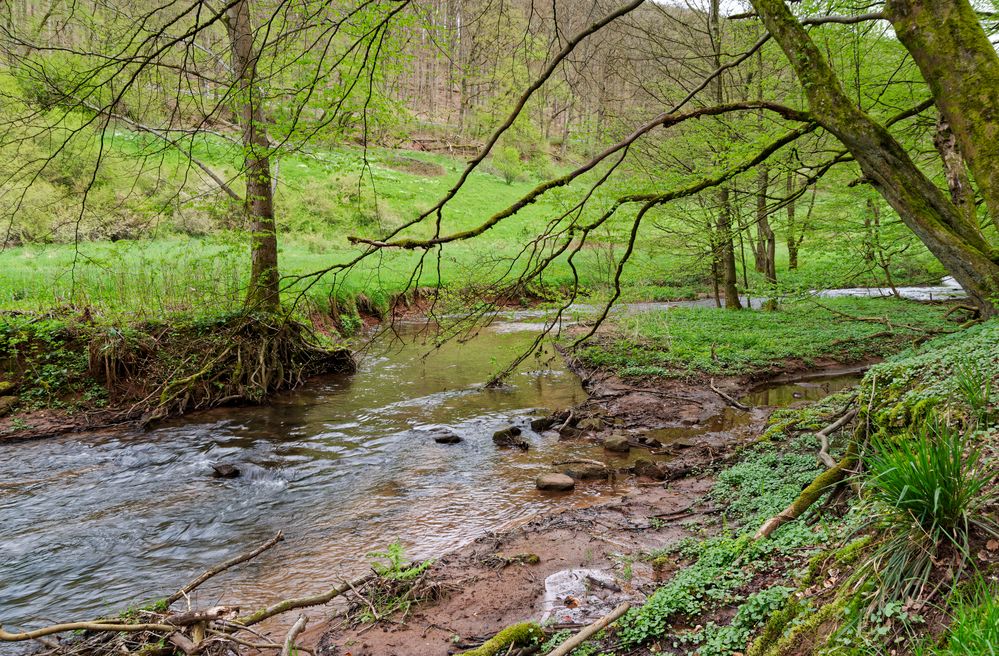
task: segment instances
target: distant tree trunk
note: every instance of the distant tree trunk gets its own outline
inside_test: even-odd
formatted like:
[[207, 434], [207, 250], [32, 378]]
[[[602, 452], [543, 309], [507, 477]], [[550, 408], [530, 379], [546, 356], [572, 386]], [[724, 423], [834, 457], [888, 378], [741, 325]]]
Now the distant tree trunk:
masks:
[[[737, 286], [737, 275], [733, 240], [730, 192], [728, 185], [724, 184], [719, 187], [718, 196], [719, 213], [716, 226], [717, 230], [717, 255], [720, 261], [725, 302], [725, 307], [729, 309], [742, 309]], [[716, 68], [720, 66], [722, 49], [720, 19], [720, 0], [711, 0], [709, 19], [709, 26], [712, 39], [714, 62]], [[722, 76], [718, 75], [715, 85], [716, 100], [720, 104], [724, 102], [724, 93]]]
[[[983, 239], [969, 238], [967, 220], [954, 204], [916, 166], [908, 154], [887, 130], [850, 101], [828, 62], [782, 0], [752, 0], [753, 5], [784, 52], [801, 82], [816, 120], [843, 143], [859, 164], [865, 176], [927, 247], [964, 288], [986, 318], [999, 315], [992, 299], [999, 297], [999, 265], [988, 248], [981, 247]], [[983, 79], [986, 88], [972, 88], [959, 85], [952, 91], [954, 95], [970, 94], [980, 102], [973, 121], [963, 121], [961, 131], [951, 116], [944, 112], [970, 165], [972, 158], [962, 139], [963, 134], [972, 150], [979, 145], [975, 160], [979, 169], [993, 148], [999, 149], [995, 131], [990, 144], [980, 143], [979, 134], [991, 132], [988, 123], [998, 127], [999, 105], [996, 112], [981, 111], [999, 102], [999, 93], [991, 93], [987, 73]], [[935, 47], [951, 52], [951, 45], [939, 45], [948, 39], [934, 26], [926, 27], [917, 19], [915, 32], [926, 29]], [[920, 61], [936, 57], [922, 53], [915, 57], [935, 94], [942, 84], [926, 71], [942, 72]], [[896, 29], [910, 52], [926, 45], [922, 40], [928, 35], [901, 37], [906, 25], [900, 21]], [[918, 2], [890, 2], [894, 14], [900, 6], [917, 7]], [[999, 67], [999, 60], [983, 34], [988, 52]], [[957, 0], [940, 0], [940, 5], [968, 4]], [[995, 160], [994, 174], [999, 188], [999, 160]], [[974, 176], [984, 190], [979, 175], [988, 180], [988, 172], [982, 171]], [[989, 59], [979, 48], [968, 55]], [[928, 8], [910, 12], [925, 18]], [[970, 29], [981, 30], [976, 21]], [[956, 99], [951, 104], [962, 105]]]
[[726, 309], [742, 309], [737, 284], [737, 272], [733, 239], [730, 191], [727, 185], [722, 185], [718, 194], [719, 214], [716, 227], [718, 235], [719, 249], [719, 258], [721, 264], [725, 305]]
[[786, 245], [788, 252], [788, 264], [789, 270], [796, 270], [798, 267], [798, 261], [799, 249], [803, 235], [798, 234], [799, 227], [797, 226], [796, 215], [796, 203], [794, 199], [791, 199], [794, 193], [795, 173], [793, 169], [788, 171], [786, 179], [786, 195], [790, 199], [786, 207], [787, 217], [787, 225], [785, 237]]
[[756, 249], [756, 271], [763, 273], [768, 283], [773, 284], [777, 282], [775, 261], [776, 249], [776, 237], [769, 221], [767, 202], [769, 185], [769, 168], [764, 164], [759, 167], [756, 206], [756, 226], [757, 230]]
[[270, 145], [263, 119], [262, 96], [256, 78], [257, 53], [254, 47], [249, 0], [241, 0], [227, 9], [227, 26], [231, 43], [233, 71], [236, 77], [238, 110], [243, 131], [244, 167], [246, 179], [246, 212], [250, 220], [251, 234], [251, 273], [246, 300], [249, 309], [273, 312], [280, 310], [277, 237], [274, 216], [269, 154]]

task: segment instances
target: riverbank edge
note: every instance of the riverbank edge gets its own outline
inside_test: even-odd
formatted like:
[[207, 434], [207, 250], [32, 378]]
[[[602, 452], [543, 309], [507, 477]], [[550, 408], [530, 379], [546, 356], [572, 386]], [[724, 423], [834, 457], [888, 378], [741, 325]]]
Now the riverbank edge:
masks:
[[0, 315], [0, 363], [4, 364], [0, 382], [0, 443], [44, 438], [61, 434], [138, 425], [223, 405], [259, 404], [274, 393], [293, 388], [314, 376], [355, 371], [353, 355], [336, 334], [321, 334], [290, 317], [255, 313], [208, 314], [167, 321], [141, 321], [122, 326], [99, 324], [86, 315]]
[[[139, 321], [122, 326], [97, 323], [86, 313], [0, 314], [0, 359], [6, 373], [0, 376], [0, 443], [140, 424], [220, 405], [262, 404], [273, 392], [294, 388], [314, 376], [352, 371], [354, 366], [344, 335], [364, 328], [381, 329], [396, 321], [430, 321], [439, 298], [434, 290], [420, 288], [394, 298], [389, 308], [379, 307], [360, 294], [349, 307], [311, 308], [304, 325], [291, 319], [279, 326], [240, 313], [182, 316], [170, 321]], [[804, 359], [787, 356], [747, 375], [757, 382], [822, 366], [849, 365], [873, 361], [872, 353], [892, 353], [907, 345], [905, 331], [880, 331], [864, 341], [864, 349], [854, 352], [844, 346], [827, 357]], [[552, 300], [524, 292], [481, 301], [490, 311], [546, 307]], [[240, 363], [275, 350], [279, 376], [246, 375]], [[585, 379], [602, 368], [585, 365], [581, 356], [563, 351], [571, 367]], [[245, 342], [250, 332], [249, 348], [224, 362], [214, 354], [229, 351], [232, 340]], [[294, 328], [289, 348], [275, 348], [273, 337], [287, 326]], [[719, 386], [737, 385], [747, 374], [717, 375]], [[707, 382], [711, 377], [689, 370], [679, 374], [688, 381]], [[193, 394], [169, 388], [173, 382], [195, 384]], [[592, 350], [600, 347], [603, 330]]]
[[[701, 647], [699, 654], [747, 654], [772, 656], [813, 652], [836, 639], [840, 630], [862, 611], [865, 586], [857, 586], [854, 574], [886, 538], [883, 530], [853, 516], [855, 501], [841, 489], [788, 527], [776, 540], [747, 539], [776, 510], [753, 515], [736, 512], [733, 526], [718, 517], [731, 516], [712, 499], [721, 480], [735, 489], [747, 475], [751, 485], [730, 498], [738, 500], [755, 487], [753, 470], [768, 458], [777, 478], [790, 478], [790, 500], [824, 470], [816, 460], [816, 431], [827, 429], [833, 457], [844, 458], [855, 430], [868, 433], [925, 421], [930, 407], [942, 407], [953, 421], [963, 411], [952, 380], [937, 380], [976, 362], [984, 376], [999, 384], [999, 342], [989, 341], [999, 325], [992, 321], [963, 334], [950, 334], [891, 358], [863, 380], [858, 391], [865, 400], [855, 427], [830, 428], [856, 398], [857, 391], [846, 391], [806, 405], [758, 414], [744, 432], [725, 442], [684, 450], [666, 468], [640, 469], [637, 465], [617, 473], [633, 479], [619, 499], [536, 517], [525, 524], [489, 534], [440, 558], [430, 570], [435, 584], [451, 584], [454, 596], [432, 600], [401, 618], [351, 625], [340, 616], [311, 631], [309, 640], [319, 656], [441, 656], [468, 649], [505, 628], [535, 620], [546, 577], [570, 569], [601, 569], [612, 573], [626, 593], [640, 566], [645, 567], [644, 588], [631, 589], [633, 608], [650, 603], [655, 593], [680, 580], [680, 586], [653, 602], [671, 607], [670, 594], [680, 594], [679, 610], [690, 592], [709, 596], [725, 589], [714, 582], [748, 567], [754, 557], [762, 558], [764, 568], [725, 594], [739, 594], [713, 605], [691, 602], [699, 611], [671, 618], [668, 633], [651, 632], [652, 641], [631, 643], [627, 654], [663, 654]], [[619, 414], [606, 421], [606, 405], [625, 395], [652, 395], [678, 402], [693, 384], [674, 380], [647, 381], [632, 387], [607, 372], [597, 377], [589, 373], [590, 400], [555, 418], [578, 425], [597, 417], [605, 425], [571, 436], [576, 439], [598, 439], [600, 434], [634, 425]], [[942, 644], [952, 622], [946, 597], [940, 604], [900, 611], [881, 611], [861, 625], [899, 646]], [[633, 613], [609, 638], [601, 632], [582, 654], [619, 653], [613, 645], [645, 634], [653, 614]], [[961, 590], [971, 590], [973, 576], [999, 572], [999, 544], [982, 534], [973, 537], [977, 567], [961, 580]], [[544, 644], [507, 645], [510, 654], [544, 654], [587, 623], [556, 624], [554, 636]], [[733, 397], [759, 386], [758, 382], [746, 378], [725, 380]], [[993, 469], [999, 452], [999, 435], [994, 428], [985, 447]], [[714, 410], [726, 402], [702, 387], [689, 399], [715, 399]], [[823, 374], [822, 369], [785, 374], [782, 381]], [[781, 459], [798, 457], [799, 471], [781, 470]], [[705, 560], [715, 576], [699, 581], [697, 567]], [[605, 612], [628, 595], [606, 598]], [[933, 573], [941, 586], [948, 576], [944, 567]], [[654, 533], [654, 545], [637, 537]], [[801, 538], [821, 530], [821, 539]], [[674, 423], [695, 423], [675, 415]], [[760, 488], [757, 496], [767, 497], [771, 490]], [[639, 424], [647, 418], [640, 403]], [[713, 558], [724, 561], [712, 571]]]

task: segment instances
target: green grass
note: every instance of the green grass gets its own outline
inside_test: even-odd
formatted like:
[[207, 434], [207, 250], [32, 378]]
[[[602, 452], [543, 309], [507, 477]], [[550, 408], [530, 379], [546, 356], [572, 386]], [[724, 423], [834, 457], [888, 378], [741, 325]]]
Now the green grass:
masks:
[[[116, 320], [122, 316], [147, 318], [200, 309], [227, 312], [239, 307], [247, 280], [249, 238], [242, 229], [239, 207], [205, 180], [178, 153], [145, 136], [118, 129], [105, 145], [105, 156], [83, 213], [79, 204], [97, 153], [97, 142], [85, 132], [34, 181], [22, 197], [16, 178], [0, 199], [0, 216], [18, 206], [10, 231], [25, 245], [0, 249], [0, 310], [47, 310], [57, 306], [90, 307], [93, 312]], [[286, 154], [276, 164], [278, 183], [275, 201], [282, 273], [288, 278], [287, 303], [303, 291], [322, 304], [332, 295], [347, 304], [361, 292], [382, 308], [392, 296], [408, 287], [423, 252], [388, 250], [341, 276], [296, 282], [294, 278], [349, 261], [362, 251], [348, 242], [348, 236], [380, 237], [431, 207], [453, 186], [466, 162], [442, 155], [375, 148], [338, 147]], [[413, 284], [461, 289], [494, 285], [521, 271], [525, 263], [513, 261], [550, 220], [572, 207], [600, 172], [596, 171], [566, 188], [554, 190], [472, 241], [452, 243], [430, 257]], [[688, 239], [670, 232], [669, 225], [691, 230], [689, 206], [660, 207], [651, 214], [623, 276], [623, 301], [689, 299], [710, 291], [707, 259], [689, 248]], [[778, 269], [782, 287], [789, 290], [883, 283], [854, 257], [838, 235], [862, 223], [861, 217], [843, 215], [845, 204], [828, 202], [828, 221], [837, 238], [825, 238], [831, 228], [819, 227], [803, 245], [800, 268], [789, 272], [783, 242], [778, 246]], [[443, 214], [443, 234], [470, 229], [523, 196], [554, 168], [525, 163], [521, 174], [509, 182], [488, 161], [468, 181]], [[605, 298], [630, 230], [633, 211], [624, 210], [592, 236], [575, 262], [583, 294]], [[242, 182], [238, 174], [239, 150], [220, 138], [205, 136], [193, 145], [194, 153], [242, 194]], [[919, 246], [892, 266], [897, 283], [935, 282], [943, 269]], [[644, 183], [626, 173], [596, 193], [584, 221], [601, 213], [614, 197]], [[0, 174], [14, 172], [25, 160], [47, 154], [50, 142], [29, 140], [18, 151], [0, 152]], [[563, 256], [536, 283], [550, 296], [574, 285], [574, 275]], [[763, 285], [744, 244], [749, 271], [743, 278], [754, 291]], [[433, 225], [420, 225], [403, 233], [411, 237], [429, 237]]]
[[889, 318], [895, 327], [904, 324], [924, 329], [947, 330], [957, 328], [943, 317], [945, 308], [892, 299], [841, 298], [820, 300], [821, 306], [806, 299], [785, 305], [777, 312], [753, 311], [731, 311], [712, 308], [678, 308], [644, 313], [622, 319], [600, 343], [582, 350], [581, 356], [587, 364], [611, 369], [624, 376], [682, 376], [700, 372], [716, 375], [752, 374], [784, 368], [790, 359], [807, 366], [827, 358], [843, 362], [852, 362], [893, 352], [919, 333], [896, 328], [891, 336], [878, 335], [887, 329], [882, 323], [849, 320], [840, 315]]

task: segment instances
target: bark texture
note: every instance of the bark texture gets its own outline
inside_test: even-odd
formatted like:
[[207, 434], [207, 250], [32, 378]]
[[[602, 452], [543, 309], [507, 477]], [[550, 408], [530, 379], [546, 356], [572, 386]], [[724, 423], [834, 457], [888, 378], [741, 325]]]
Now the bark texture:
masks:
[[898, 37], [915, 61], [930, 89], [938, 108], [955, 136], [959, 148], [980, 188], [991, 216], [999, 218], [999, 57], [984, 31], [969, 0], [889, 0], [885, 5], [885, 14], [892, 24]]
[[883, 126], [875, 121], [851, 102], [828, 62], [782, 0], [751, 0], [773, 37], [781, 47], [802, 84], [815, 119], [842, 142], [859, 164], [865, 176], [927, 247], [966, 290], [986, 317], [999, 314], [993, 302], [999, 295], [999, 264], [987, 253], [963, 237], [957, 227], [966, 222], [960, 211], [942, 191], [918, 169], [908, 154]]
[[275, 313], [280, 308], [278, 254], [269, 153], [270, 144], [264, 124], [261, 95], [257, 81], [257, 53], [254, 46], [249, 0], [243, 0], [227, 8], [227, 24], [232, 50], [232, 67], [236, 78], [238, 110], [243, 129], [244, 169], [247, 190], [245, 206], [251, 229], [251, 274], [246, 302], [249, 309]]

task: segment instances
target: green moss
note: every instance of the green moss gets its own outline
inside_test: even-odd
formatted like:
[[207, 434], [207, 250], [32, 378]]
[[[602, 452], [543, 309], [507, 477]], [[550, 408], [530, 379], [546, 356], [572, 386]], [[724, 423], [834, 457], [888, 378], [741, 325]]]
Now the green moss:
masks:
[[536, 623], [530, 621], [512, 625], [502, 630], [480, 646], [474, 649], [464, 652], [464, 656], [495, 656], [502, 653], [506, 653], [511, 647], [521, 645], [528, 645], [532, 643], [539, 642], [544, 638], [543, 629]]

